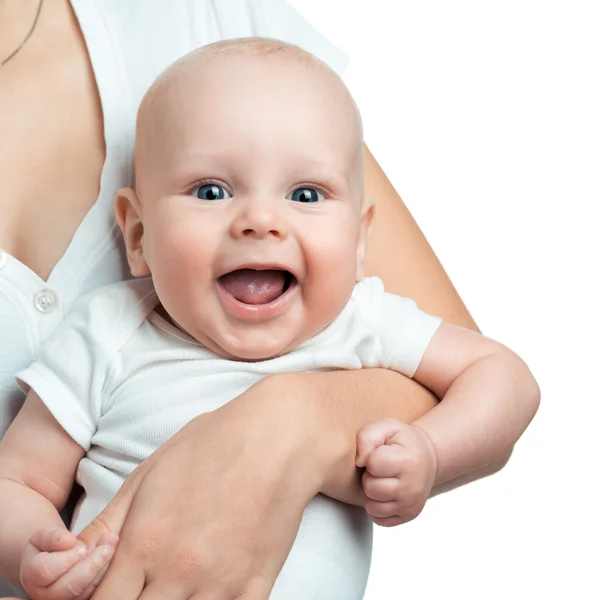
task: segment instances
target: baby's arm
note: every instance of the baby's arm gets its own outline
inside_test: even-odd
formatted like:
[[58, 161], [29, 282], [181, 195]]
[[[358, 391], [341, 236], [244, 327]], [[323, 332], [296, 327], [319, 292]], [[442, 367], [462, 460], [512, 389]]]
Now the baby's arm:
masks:
[[113, 536], [91, 552], [78, 544], [76, 537], [67, 530], [58, 513], [67, 501], [73, 484], [77, 467], [85, 452], [60, 426], [33, 390], [0, 444], [0, 574], [17, 584], [22, 585], [33, 598], [66, 599], [85, 597], [91, 583], [106, 564], [114, 551], [116, 540]]
[[408, 521], [418, 515], [433, 487], [491, 463], [513, 446], [532, 419], [539, 405], [540, 393], [536, 382], [524, 362], [514, 353], [502, 345], [470, 330], [443, 323], [429, 345], [413, 378], [443, 399], [433, 410], [409, 425], [387, 420], [366, 427], [359, 433], [357, 466], [366, 466], [363, 485], [367, 500], [367, 509], [376, 522], [383, 525], [392, 525]]

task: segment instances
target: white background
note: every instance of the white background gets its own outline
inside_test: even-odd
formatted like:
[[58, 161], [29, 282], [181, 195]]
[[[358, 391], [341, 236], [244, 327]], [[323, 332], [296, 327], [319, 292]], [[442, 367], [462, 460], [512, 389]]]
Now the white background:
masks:
[[517, 447], [507, 468], [497, 475], [432, 500], [417, 521], [391, 530], [378, 528], [367, 600], [455, 598], [474, 600], [555, 598], [600, 599], [600, 530], [599, 473], [600, 273], [600, 22], [598, 2], [517, 1], [291, 0], [292, 4], [353, 59], [346, 78], [364, 116], [366, 141], [422, 228], [483, 332], [506, 343], [526, 359], [540, 383], [543, 395], [540, 411]]

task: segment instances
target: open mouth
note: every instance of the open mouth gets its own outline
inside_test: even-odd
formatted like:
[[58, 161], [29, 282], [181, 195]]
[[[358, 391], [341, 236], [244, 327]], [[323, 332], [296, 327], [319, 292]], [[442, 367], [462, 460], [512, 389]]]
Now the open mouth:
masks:
[[296, 285], [296, 278], [291, 272], [281, 269], [256, 269], [242, 268], [218, 277], [218, 283], [224, 291], [240, 303], [254, 306], [267, 305], [277, 301], [289, 290]]

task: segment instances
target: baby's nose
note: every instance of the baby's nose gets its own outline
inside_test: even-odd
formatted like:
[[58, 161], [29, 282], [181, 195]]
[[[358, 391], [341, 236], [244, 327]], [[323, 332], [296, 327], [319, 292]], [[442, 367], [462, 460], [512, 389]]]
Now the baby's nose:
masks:
[[288, 234], [288, 229], [286, 221], [282, 216], [280, 210], [269, 201], [250, 201], [244, 207], [233, 221], [231, 229], [232, 235], [236, 238], [253, 238], [260, 239], [269, 237], [277, 239], [285, 239]]

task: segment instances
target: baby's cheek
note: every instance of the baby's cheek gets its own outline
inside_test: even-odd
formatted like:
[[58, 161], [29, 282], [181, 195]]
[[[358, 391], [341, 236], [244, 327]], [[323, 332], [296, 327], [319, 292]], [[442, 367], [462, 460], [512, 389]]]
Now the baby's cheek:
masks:
[[150, 232], [153, 259], [156, 269], [165, 272], [165, 276], [170, 275], [172, 279], [182, 276], [186, 272], [196, 278], [200, 272], [203, 276], [206, 272], [207, 263], [210, 259], [212, 247], [215, 245], [211, 243], [211, 233], [198, 226], [197, 219], [193, 218], [186, 219], [184, 215], [171, 216], [167, 215], [162, 222], [158, 221], [159, 215]]
[[336, 319], [343, 310], [348, 302], [352, 293], [355, 282], [352, 271], [338, 264], [337, 268], [332, 267], [320, 269], [319, 275], [311, 279], [310, 289], [306, 291], [306, 307], [308, 318], [311, 323], [309, 328], [313, 335], [320, 331]]

